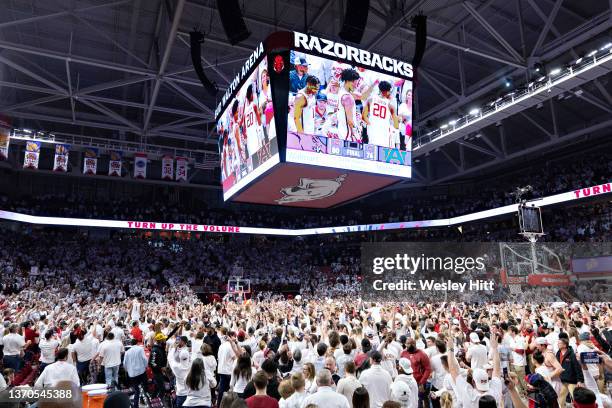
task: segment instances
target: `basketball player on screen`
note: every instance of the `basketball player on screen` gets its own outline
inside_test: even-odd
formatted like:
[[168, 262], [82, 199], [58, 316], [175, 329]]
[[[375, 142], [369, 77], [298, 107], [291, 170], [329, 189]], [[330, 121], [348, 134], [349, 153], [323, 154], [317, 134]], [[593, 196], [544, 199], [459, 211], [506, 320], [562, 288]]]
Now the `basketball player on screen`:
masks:
[[315, 133], [315, 119], [316, 97], [319, 90], [320, 81], [316, 76], [310, 75], [306, 79], [306, 87], [297, 92], [294, 102], [294, 118], [295, 124], [298, 134], [303, 133], [311, 135]]
[[340, 76], [341, 85], [338, 98], [339, 102], [337, 115], [338, 129], [338, 135], [340, 139], [355, 142], [361, 142], [361, 134], [358, 130], [358, 123], [356, 102], [353, 93], [355, 90], [355, 81], [359, 80], [359, 75], [357, 71], [351, 68], [348, 68], [343, 70]]
[[242, 142], [242, 138], [240, 126], [239, 115], [239, 104], [238, 100], [235, 100], [232, 106], [232, 116], [230, 136], [235, 147], [234, 148], [237, 154], [236, 160], [241, 160], [246, 161], [246, 153]]
[[396, 147], [399, 143], [398, 117], [397, 117], [391, 96], [392, 85], [387, 81], [383, 81], [378, 84], [379, 92], [368, 99], [365, 104], [362, 115], [363, 120], [367, 126], [368, 143], [379, 146], [388, 147]]
[[254, 85], [250, 83], [246, 90], [246, 100], [244, 114], [244, 121], [248, 156], [251, 157], [258, 151], [262, 144], [263, 140], [263, 134], [260, 111], [255, 99], [253, 90]]

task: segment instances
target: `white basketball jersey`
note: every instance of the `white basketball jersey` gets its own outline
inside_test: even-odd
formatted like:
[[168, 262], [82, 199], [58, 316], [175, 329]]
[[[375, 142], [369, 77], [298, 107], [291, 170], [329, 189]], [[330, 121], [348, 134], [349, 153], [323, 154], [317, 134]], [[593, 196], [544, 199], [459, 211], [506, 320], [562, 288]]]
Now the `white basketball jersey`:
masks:
[[316, 102], [315, 95], [308, 96], [303, 90], [298, 92], [298, 96], [304, 97], [306, 100], [306, 104], [302, 108], [302, 114], [301, 118], [303, 131], [307, 134], [315, 134], [315, 112]]
[[391, 147], [390, 133], [391, 127], [391, 115], [390, 100], [377, 95], [371, 97], [368, 116], [369, 124], [367, 130], [370, 145], [371, 144], [386, 147]]
[[336, 113], [338, 109], [338, 93], [334, 93], [328, 92], [326, 93], [327, 99], [327, 109], [328, 115], [331, 115]]
[[260, 131], [260, 127], [258, 123], [254, 106], [255, 106], [255, 102], [251, 102], [246, 105], [244, 116], [245, 114], [245, 125], [247, 141], [247, 148], [249, 156], [252, 156], [260, 147], [260, 141], [259, 137]]
[[[240, 151], [237, 138], [241, 138], [240, 127], [237, 123], [233, 123], [231, 132], [230, 137], [233, 138], [232, 143], [232, 165], [233, 169], [239, 168], [239, 166], [241, 159]], [[244, 149], [243, 141], [242, 139], [238, 142], [241, 142], [240, 147]]]
[[348, 123], [348, 115], [342, 102], [342, 98], [347, 94], [353, 101], [353, 105], [352, 122], [357, 125], [357, 120], [356, 107], [353, 96], [342, 87], [338, 95], [338, 110], [337, 114], [338, 130], [338, 135], [340, 139], [348, 140], [353, 141], [357, 140], [358, 136], [355, 132], [354, 128], [349, 128]]

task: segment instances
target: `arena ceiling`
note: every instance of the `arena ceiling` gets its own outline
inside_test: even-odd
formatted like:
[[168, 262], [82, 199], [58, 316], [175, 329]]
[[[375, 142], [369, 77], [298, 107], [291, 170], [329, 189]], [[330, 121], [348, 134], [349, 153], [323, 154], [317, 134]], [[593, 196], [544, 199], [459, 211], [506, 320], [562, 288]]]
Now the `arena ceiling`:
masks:
[[[206, 75], [223, 90], [257, 44], [275, 30], [303, 30], [306, 24], [309, 31], [337, 41], [347, 0], [241, 0], [241, 7], [252, 36], [235, 47], [228, 44], [213, 0], [3, 0], [0, 18], [0, 112], [13, 118], [15, 125], [51, 131], [66, 138], [89, 137], [138, 145], [147, 144], [216, 154], [213, 111], [217, 101], [205, 92], [191, 66], [188, 32], [196, 27], [205, 33], [203, 59]], [[416, 129], [421, 135], [450, 119], [508, 91], [504, 84], [508, 79], [513, 86], [530, 80], [535, 62], [548, 67], [564, 64], [610, 41], [612, 0], [468, 0], [372, 0], [365, 34], [360, 47], [411, 61], [414, 50], [414, 32], [410, 26], [410, 17], [420, 11], [428, 16], [428, 47], [421, 66], [415, 99]], [[480, 130], [475, 136], [442, 146], [415, 159], [415, 185], [431, 184], [469, 175], [526, 155], [609, 133], [612, 104], [610, 77], [608, 73], [545, 102]]]

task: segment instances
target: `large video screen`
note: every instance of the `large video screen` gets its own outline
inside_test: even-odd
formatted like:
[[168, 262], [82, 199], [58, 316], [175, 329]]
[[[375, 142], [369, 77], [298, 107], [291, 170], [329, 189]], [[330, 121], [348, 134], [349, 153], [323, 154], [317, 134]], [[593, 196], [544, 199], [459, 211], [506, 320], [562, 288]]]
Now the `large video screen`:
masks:
[[255, 69], [230, 100], [217, 122], [217, 130], [219, 138], [219, 147], [221, 162], [221, 175], [224, 199], [226, 200], [274, 165], [279, 162], [278, 147], [270, 81], [268, 73], [267, 58], [264, 57]]
[[412, 96], [412, 81], [347, 63], [299, 52], [291, 51], [292, 68], [289, 77], [289, 107], [287, 131], [287, 161], [404, 177], [411, 177]]

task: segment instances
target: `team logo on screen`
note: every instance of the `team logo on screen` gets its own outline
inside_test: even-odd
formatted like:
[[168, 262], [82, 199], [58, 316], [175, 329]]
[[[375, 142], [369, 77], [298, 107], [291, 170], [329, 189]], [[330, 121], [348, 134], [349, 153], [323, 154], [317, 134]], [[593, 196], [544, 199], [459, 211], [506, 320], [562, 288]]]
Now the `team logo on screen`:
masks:
[[341, 186], [347, 175], [344, 174], [335, 179], [322, 179], [300, 178], [298, 185], [286, 187], [281, 189], [282, 198], [275, 201], [279, 204], [284, 204], [317, 200], [325, 198], [334, 195]]
[[274, 59], [274, 61], [273, 68], [276, 73], [279, 73], [283, 71], [284, 67], [284, 61], [282, 56], [280, 55], [276, 55]]
[[380, 147], [380, 151], [379, 160], [380, 161], [393, 164], [405, 165], [409, 165], [409, 159], [408, 155], [406, 151], [402, 151], [396, 148], [392, 148]]

